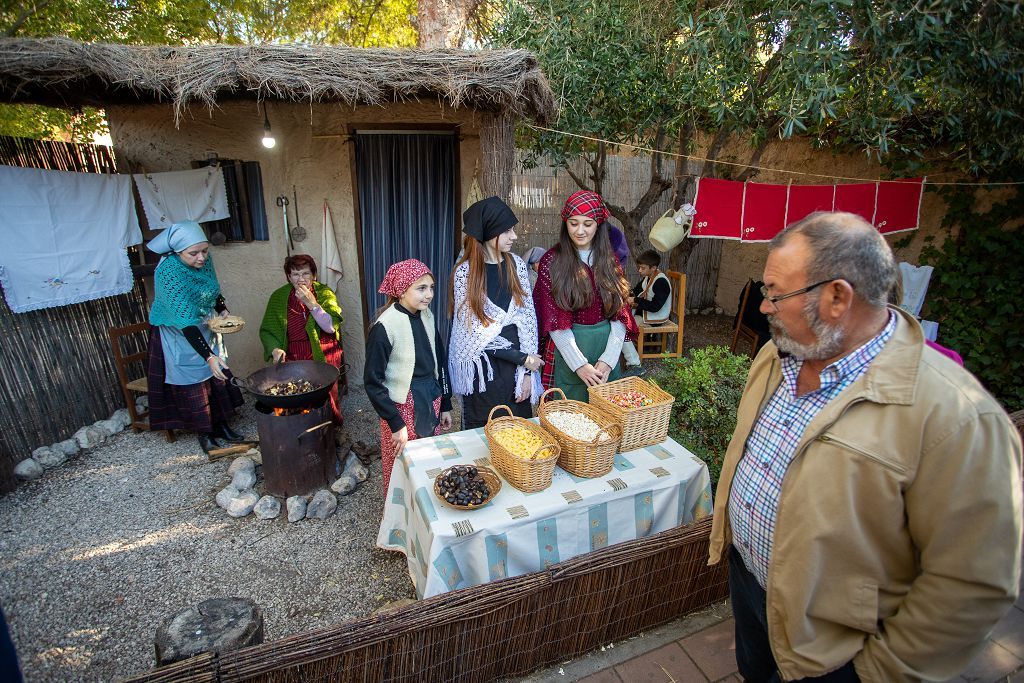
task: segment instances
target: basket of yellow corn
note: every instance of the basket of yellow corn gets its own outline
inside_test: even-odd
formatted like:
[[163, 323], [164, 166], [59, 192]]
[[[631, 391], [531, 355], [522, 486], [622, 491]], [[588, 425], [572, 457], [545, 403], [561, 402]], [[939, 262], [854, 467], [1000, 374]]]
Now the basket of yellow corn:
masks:
[[[551, 435], [537, 425], [523, 418], [513, 416], [508, 406], [500, 405], [491, 409], [485, 429], [485, 434], [489, 447], [492, 462], [505, 479], [519, 490], [526, 492], [542, 491], [551, 485], [553, 473], [561, 449]], [[508, 416], [495, 417], [495, 412], [504, 409]]]

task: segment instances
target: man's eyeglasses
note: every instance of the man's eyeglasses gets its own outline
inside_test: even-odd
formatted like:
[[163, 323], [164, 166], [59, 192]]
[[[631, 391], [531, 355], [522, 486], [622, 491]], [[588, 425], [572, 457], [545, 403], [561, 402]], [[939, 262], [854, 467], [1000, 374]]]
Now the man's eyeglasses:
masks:
[[771, 302], [776, 309], [779, 301], [802, 294], [809, 292], [820, 286], [834, 281], [837, 278], [832, 278], [812, 284], [808, 286], [782, 295], [770, 296], [768, 292], [768, 288], [764, 285], [760, 286], [760, 291], [765, 300]]

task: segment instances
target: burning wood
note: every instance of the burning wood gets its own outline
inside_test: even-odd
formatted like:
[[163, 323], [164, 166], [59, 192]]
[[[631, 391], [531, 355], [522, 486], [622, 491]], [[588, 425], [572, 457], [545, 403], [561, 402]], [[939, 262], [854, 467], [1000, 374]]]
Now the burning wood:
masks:
[[303, 415], [311, 412], [311, 408], [273, 408], [273, 414], [276, 416], [282, 416]]

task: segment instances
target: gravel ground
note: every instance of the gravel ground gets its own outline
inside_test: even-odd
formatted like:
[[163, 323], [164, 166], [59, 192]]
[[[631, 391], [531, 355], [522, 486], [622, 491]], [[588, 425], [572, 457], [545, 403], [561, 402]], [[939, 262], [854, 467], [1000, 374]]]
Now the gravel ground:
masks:
[[[154, 666], [153, 636], [162, 619], [209, 598], [237, 596], [251, 599], [264, 609], [266, 641], [367, 615], [388, 601], [415, 597], [403, 556], [374, 547], [382, 503], [380, 460], [373, 462], [370, 477], [355, 493], [340, 498], [337, 513], [323, 521], [309, 519], [289, 525], [284, 510], [276, 520], [232, 519], [212, 501], [217, 491], [229, 482], [226, 472], [231, 457], [210, 463], [190, 433], [169, 444], [160, 434], [127, 431], [0, 499], [0, 597], [27, 681], [106, 681], [143, 672]], [[343, 401], [346, 427], [354, 439], [374, 443], [380, 438], [375, 415], [361, 391]], [[254, 411], [248, 404], [233, 425], [243, 433], [256, 435]]]
[[[213, 497], [229, 480], [226, 473], [230, 457], [210, 464], [191, 433], [170, 444], [159, 434], [126, 431], [0, 499], [0, 597], [27, 681], [107, 681], [144, 672], [154, 665], [153, 636], [164, 618], [212, 597], [249, 597], [264, 609], [266, 641], [364, 616], [390, 601], [415, 597], [403, 555], [375, 548], [382, 501], [380, 460], [373, 462], [370, 478], [353, 494], [339, 498], [338, 510], [331, 518], [288, 524], [285, 511], [275, 520], [233, 519], [214, 504]], [[731, 316], [693, 316], [686, 318], [685, 349], [731, 341]], [[375, 444], [379, 437], [376, 417], [361, 391], [343, 400], [346, 427], [353, 439]], [[232, 425], [245, 434], [256, 434], [255, 415], [250, 403]]]

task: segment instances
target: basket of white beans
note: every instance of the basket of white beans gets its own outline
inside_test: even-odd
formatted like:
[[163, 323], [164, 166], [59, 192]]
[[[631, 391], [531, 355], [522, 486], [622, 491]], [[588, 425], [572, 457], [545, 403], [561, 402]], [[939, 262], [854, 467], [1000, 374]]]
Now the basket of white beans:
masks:
[[[555, 387], [544, 392], [540, 400], [538, 414], [542, 428], [552, 435], [561, 448], [557, 465], [576, 476], [587, 478], [602, 476], [611, 470], [622, 439], [622, 427], [614, 419], [586, 403], [567, 399], [561, 389]], [[553, 397], [557, 393], [561, 398]]]

